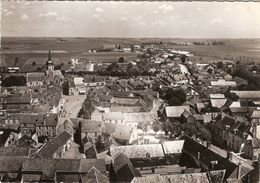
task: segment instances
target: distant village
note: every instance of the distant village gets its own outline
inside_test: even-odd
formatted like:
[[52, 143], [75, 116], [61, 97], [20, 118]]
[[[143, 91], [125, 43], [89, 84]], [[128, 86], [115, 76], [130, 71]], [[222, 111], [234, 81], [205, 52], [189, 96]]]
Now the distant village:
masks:
[[[29, 58], [24, 66], [19, 65], [19, 58], [15, 58], [12, 63], [1, 60], [0, 73], [0, 182], [51, 182], [106, 183], [110, 182], [145, 183], [260, 183], [260, 106], [259, 67], [253, 63], [245, 65], [233, 60], [223, 60], [205, 63], [196, 58], [196, 54], [189, 51], [162, 47], [161, 44], [148, 43], [130, 45], [110, 44], [104, 45], [102, 50], [89, 50], [85, 53], [91, 57], [74, 57], [66, 64], [61, 62], [54, 56], [52, 50], [47, 50], [45, 58]], [[118, 54], [110, 62], [101, 60]], [[224, 44], [223, 42], [214, 42], [213, 45]], [[186, 45], [203, 43], [185, 43]], [[98, 55], [93, 60], [92, 55]], [[36, 65], [41, 62], [41, 66]]]

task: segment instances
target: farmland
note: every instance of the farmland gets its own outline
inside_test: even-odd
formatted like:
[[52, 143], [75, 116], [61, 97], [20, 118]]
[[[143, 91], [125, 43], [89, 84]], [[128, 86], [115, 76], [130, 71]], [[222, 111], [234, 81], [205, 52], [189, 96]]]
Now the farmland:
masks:
[[[102, 49], [104, 44], [116, 44], [125, 45], [147, 43], [173, 42], [178, 44], [176, 45], [169, 45], [166, 47], [189, 51], [195, 54], [198, 59], [203, 62], [206, 62], [224, 59], [234, 59], [244, 61], [249, 61], [260, 62], [260, 39], [218, 39], [218, 41], [222, 41], [226, 44], [213, 46], [211, 45], [180, 45], [180, 43], [191, 43], [195, 41], [204, 42], [210, 42], [217, 39], [180, 39], [144, 38], [52, 38], [54, 37], [48, 38], [8, 37], [3, 37], [2, 39], [1, 52], [2, 50], [1, 64], [5, 63], [12, 64], [17, 56], [19, 59], [19, 65], [24, 67], [24, 64], [32, 65], [31, 61], [32, 58], [47, 58], [48, 49], [52, 51], [52, 57], [56, 58], [56, 64], [65, 63], [65, 64], [69, 62], [71, 58], [82, 58], [88, 61], [99, 62], [112, 62], [117, 61], [121, 57], [128, 59], [134, 59], [137, 57], [137, 53], [109, 52], [88, 53], [88, 50], [93, 49]], [[45, 63], [36, 63], [36, 65], [44, 65]], [[28, 63], [29, 57], [31, 59]], [[39, 60], [45, 61], [44, 59]]]

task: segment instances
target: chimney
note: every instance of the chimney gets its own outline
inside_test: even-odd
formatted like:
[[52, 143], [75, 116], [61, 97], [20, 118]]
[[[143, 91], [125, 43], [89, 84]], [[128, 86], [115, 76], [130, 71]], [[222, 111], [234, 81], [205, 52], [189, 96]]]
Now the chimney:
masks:
[[231, 162], [232, 160], [232, 155], [233, 157], [232, 151], [227, 151], [227, 160], [228, 158]]
[[207, 143], [207, 148], [210, 149], [211, 147], [211, 141], [208, 140]]

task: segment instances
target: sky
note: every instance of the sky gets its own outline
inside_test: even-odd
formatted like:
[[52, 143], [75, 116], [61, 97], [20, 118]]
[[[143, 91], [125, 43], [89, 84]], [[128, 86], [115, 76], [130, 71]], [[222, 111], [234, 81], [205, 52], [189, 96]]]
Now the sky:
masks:
[[89, 1], [85, 2], [81, 1], [20, 1], [2, 1], [1, 8], [1, 36], [20, 36], [43, 37], [141, 37], [181, 38], [260, 38], [260, 2], [160, 2], [107, 2]]

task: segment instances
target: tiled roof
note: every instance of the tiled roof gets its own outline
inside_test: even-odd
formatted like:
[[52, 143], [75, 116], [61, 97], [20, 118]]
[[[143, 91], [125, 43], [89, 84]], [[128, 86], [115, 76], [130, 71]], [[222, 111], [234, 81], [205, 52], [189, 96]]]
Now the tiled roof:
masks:
[[111, 156], [114, 160], [116, 156], [121, 153], [125, 154], [128, 158], [146, 158], [147, 156], [154, 157], [164, 157], [164, 154], [163, 149], [161, 144], [150, 144], [146, 145], [136, 145], [118, 146], [111, 146], [110, 149]]
[[177, 140], [173, 141], [164, 141], [162, 144], [163, 150], [164, 148], [164, 153], [167, 154], [175, 154], [182, 153], [183, 146], [184, 144], [184, 140]]
[[27, 73], [26, 77], [27, 75], [27, 82], [38, 82], [36, 81], [40, 82], [43, 82], [45, 78], [45, 73], [37, 72], [33, 73]]
[[136, 177], [130, 182], [133, 183], [210, 183], [210, 181], [208, 179], [207, 173], [194, 173], [190, 174], [185, 174], [167, 175], [151, 175], [143, 177]]
[[211, 102], [211, 106], [213, 107], [220, 108], [224, 106], [227, 100], [228, 99], [211, 99], [210, 102]]
[[0, 156], [0, 171], [1, 173], [6, 172], [6, 173], [10, 173], [14, 172], [13, 173], [17, 172], [17, 174], [20, 170], [20, 169], [22, 166], [23, 160], [24, 162], [24, 157], [20, 156]]
[[[55, 173], [61, 173], [76, 174], [74, 173], [80, 174], [84, 174], [88, 172], [94, 167], [100, 171], [102, 173], [106, 173], [106, 169], [104, 160], [90, 159], [62, 159], [42, 158], [26, 158], [22, 166], [22, 172], [27, 172], [31, 174], [38, 174], [38, 172], [42, 172], [42, 175], [41, 179], [44, 180], [51, 180], [55, 177]], [[67, 177], [62, 177], [65, 178]]]
[[108, 177], [101, 173], [99, 170], [94, 167], [87, 173], [87, 174], [82, 176], [82, 183], [108, 183], [109, 181]]
[[168, 106], [165, 108], [167, 117], [180, 117], [185, 110], [187, 111], [191, 111], [190, 110], [189, 106]]
[[135, 105], [139, 100], [139, 98], [129, 97], [114, 97], [111, 99], [111, 103], [114, 103], [120, 105]]
[[30, 113], [18, 113], [17, 116], [21, 124], [36, 124], [36, 126], [52, 126], [56, 127], [58, 120], [58, 115], [53, 113], [49, 114]]
[[260, 110], [256, 110], [252, 113], [251, 118], [260, 118]]
[[259, 99], [260, 97], [260, 91], [232, 91], [230, 92], [236, 93], [239, 97], [241, 99]]
[[122, 114], [124, 115], [124, 120], [127, 122], [151, 122], [157, 120], [158, 116], [157, 113], [153, 112], [138, 112], [136, 113], [126, 113]]
[[55, 152], [67, 143], [67, 142], [71, 137], [71, 135], [67, 132], [65, 131], [63, 132], [47, 143], [39, 150], [35, 156], [35, 158], [49, 158], [53, 156]]
[[76, 118], [71, 118], [71, 120], [75, 127], [78, 127], [79, 122], [81, 122], [82, 128], [82, 133], [89, 133], [102, 132], [102, 127], [103, 125], [101, 121], [95, 121], [86, 119]]
[[31, 149], [27, 148], [23, 148], [9, 147], [0, 147], [0, 155], [3, 156], [23, 156], [27, 157], [29, 154], [29, 150]]
[[133, 132], [133, 128], [129, 126], [125, 125], [116, 125], [114, 136], [114, 138], [116, 138], [122, 140], [130, 140], [130, 138]]

